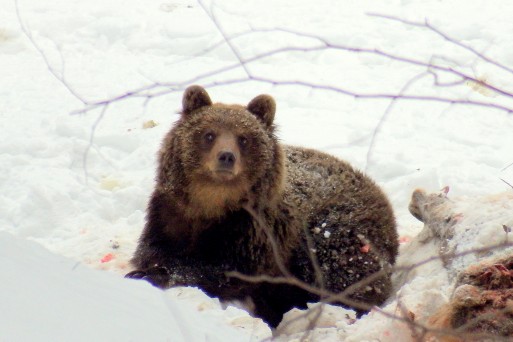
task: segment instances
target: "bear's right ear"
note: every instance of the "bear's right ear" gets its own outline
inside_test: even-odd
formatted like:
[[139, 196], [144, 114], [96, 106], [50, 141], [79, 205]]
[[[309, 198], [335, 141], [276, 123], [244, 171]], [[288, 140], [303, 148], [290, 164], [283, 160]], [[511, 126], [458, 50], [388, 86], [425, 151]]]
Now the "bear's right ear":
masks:
[[269, 95], [260, 95], [251, 100], [247, 106], [247, 110], [257, 116], [268, 128], [272, 126], [275, 114], [276, 108], [276, 104], [273, 98]]
[[212, 105], [212, 102], [208, 94], [204, 88], [198, 85], [190, 86], [185, 90], [182, 101], [182, 114], [186, 115], [202, 107]]

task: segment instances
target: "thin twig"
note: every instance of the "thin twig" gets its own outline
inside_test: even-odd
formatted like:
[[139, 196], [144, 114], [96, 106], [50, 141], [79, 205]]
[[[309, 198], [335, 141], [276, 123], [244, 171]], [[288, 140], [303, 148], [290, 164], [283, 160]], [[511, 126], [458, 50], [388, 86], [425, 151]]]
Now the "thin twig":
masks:
[[375, 13], [368, 13], [369, 16], [371, 16], [390, 20], [395, 21], [411, 26], [426, 28], [433, 32], [437, 34], [452, 44], [459, 46], [468, 51], [472, 53], [481, 59], [487, 62], [512, 74], [513, 74], [513, 70], [505, 65], [494, 60], [481, 53], [470, 46], [465, 44], [458, 40], [451, 37], [445, 33], [441, 30], [429, 23], [428, 18], [423, 22], [410, 21], [393, 16], [386, 15]]
[[[381, 130], [385, 122], [388, 118], [398, 98], [393, 98], [382, 115], [372, 134], [370, 143], [369, 144], [366, 157], [365, 171], [367, 172], [368, 168], [369, 168], [372, 155], [372, 150], [373, 152], [377, 136]], [[405, 91], [407, 91], [414, 83], [422, 78], [427, 75], [427, 71], [417, 75], [410, 79], [403, 87], [399, 92], [399, 95], [403, 95]]]
[[233, 43], [224, 30], [222, 26], [216, 16], [214, 15], [213, 10], [214, 2], [211, 3], [210, 12], [206, 7], [206, 6], [202, 0], [198, 0], [198, 2], [204, 11], [214, 24], [226, 43], [229, 47], [237, 59], [239, 64], [244, 70], [247, 76], [251, 78], [251, 74], [248, 68], [244, 59]]
[[502, 181], [512, 188], [513, 188], [513, 185], [508, 182], [505, 180], [501, 178], [499, 179]]
[[511, 167], [512, 165], [513, 167], [513, 163], [510, 163], [510, 164], [501, 169], [500, 171], [504, 171]]
[[102, 109], [100, 113], [95, 121], [92, 126], [90, 134], [89, 143], [84, 152], [83, 159], [83, 166], [85, 181], [86, 186], [88, 183], [89, 176], [88, 171], [87, 161], [90, 150], [91, 149], [93, 145], [94, 137], [97, 128], [99, 124], [103, 118], [109, 105], [110, 104], [106, 104]]
[[79, 94], [75, 90], [65, 79], [64, 72], [64, 59], [62, 53], [60, 49], [58, 49], [61, 57], [62, 67], [61, 76], [50, 63], [47, 56], [44, 51], [41, 47], [36, 41], [33, 37], [31, 32], [25, 25], [20, 12], [19, 7], [18, 0], [14, 0], [15, 8], [18, 21], [20, 25], [22, 31], [39, 54], [41, 56], [49, 71], [68, 91], [68, 92], [85, 105], [91, 104], [86, 100]]
[[357, 289], [365, 286], [386, 274], [392, 272], [410, 272], [424, 265], [435, 261], [459, 258], [471, 254], [479, 254], [499, 249], [513, 246], [513, 243], [505, 242], [484, 247], [441, 256], [437, 255], [431, 257], [410, 265], [394, 266], [389, 268], [385, 268], [353, 284], [340, 293], [334, 293], [325, 289], [320, 289], [317, 287], [304, 282], [294, 277], [277, 277], [266, 275], [249, 276], [238, 272], [227, 272], [227, 276], [238, 278], [242, 280], [255, 283], [262, 282], [266, 282], [274, 284], [286, 284], [296, 286], [315, 295], [321, 296], [325, 296], [325, 302], [330, 303], [339, 302], [343, 304], [351, 306], [355, 308], [368, 311], [373, 308], [373, 305], [366, 304], [349, 298], [350, 294], [354, 293]]
[[[279, 252], [280, 250], [273, 231], [265, 222], [262, 218], [260, 214], [255, 211], [250, 203], [247, 203], [243, 208], [251, 215], [256, 222], [259, 228], [265, 233], [272, 250], [273, 256], [280, 271], [285, 277], [293, 277], [293, 276], [288, 269], [284, 261]], [[229, 276], [231, 272], [227, 272], [227, 276]]]
[[[425, 62], [375, 49], [359, 48], [325, 43], [318, 46], [304, 48], [292, 47], [285, 47], [272, 50], [244, 59], [239, 55], [240, 60], [235, 63], [200, 74], [181, 82], [169, 83], [157, 83], [138, 88], [126, 93], [121, 94], [105, 100], [90, 103], [84, 108], [74, 113], [82, 113], [109, 103], [123, 100], [133, 96], [144, 97], [155, 97], [165, 95], [175, 91], [184, 89], [188, 85], [201, 82], [213, 76], [219, 76], [225, 73], [241, 67], [241, 62], [245, 65], [284, 53], [298, 52], [305, 53], [319, 52], [329, 50], [339, 50], [357, 53], [364, 53], [373, 54], [412, 65], [424, 67], [430, 70], [436, 70], [449, 73], [459, 77], [461, 83], [468, 80], [481, 84], [487, 88], [505, 96], [513, 98], [513, 93], [498, 88], [450, 67], [441, 66], [430, 62]], [[217, 86], [252, 81], [267, 83], [274, 85], [290, 85], [301, 86], [314, 89], [328, 90], [362, 99], [392, 99], [429, 101], [478, 106], [498, 109], [509, 113], [513, 112], [513, 108], [489, 102], [477, 101], [465, 99], [447, 98], [436, 96], [410, 95], [402, 95], [395, 93], [360, 93], [339, 87], [297, 80], [277, 80], [250, 74], [246, 68], [246, 77], [209, 82], [203, 86]], [[160, 92], [147, 94], [149, 90], [157, 90]], [[163, 91], [158, 88], [168, 88]], [[317, 38], [323, 43], [322, 38]]]

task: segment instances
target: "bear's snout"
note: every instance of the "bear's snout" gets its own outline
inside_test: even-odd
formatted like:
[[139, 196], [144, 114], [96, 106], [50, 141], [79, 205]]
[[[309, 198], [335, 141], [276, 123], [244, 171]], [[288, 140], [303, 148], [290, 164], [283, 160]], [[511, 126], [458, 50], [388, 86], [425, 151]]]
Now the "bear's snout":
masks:
[[229, 170], [233, 169], [236, 159], [236, 157], [234, 153], [230, 151], [221, 151], [218, 155], [218, 164], [219, 168]]

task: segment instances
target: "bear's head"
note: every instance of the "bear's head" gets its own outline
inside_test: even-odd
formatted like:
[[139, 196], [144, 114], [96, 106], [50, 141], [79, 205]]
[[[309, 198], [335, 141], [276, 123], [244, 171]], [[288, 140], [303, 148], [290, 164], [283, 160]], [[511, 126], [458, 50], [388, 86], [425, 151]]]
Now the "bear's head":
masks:
[[248, 203], [256, 206], [269, 205], [275, 201], [282, 192], [284, 172], [283, 152], [274, 134], [275, 101], [268, 95], [261, 95], [251, 100], [247, 106], [213, 103], [205, 89], [199, 86], [188, 87], [183, 96], [181, 118], [167, 136], [161, 149], [158, 183], [174, 196], [182, 199], [182, 205], [191, 210], [190, 215], [208, 218], [218, 217], [230, 210], [235, 210]]

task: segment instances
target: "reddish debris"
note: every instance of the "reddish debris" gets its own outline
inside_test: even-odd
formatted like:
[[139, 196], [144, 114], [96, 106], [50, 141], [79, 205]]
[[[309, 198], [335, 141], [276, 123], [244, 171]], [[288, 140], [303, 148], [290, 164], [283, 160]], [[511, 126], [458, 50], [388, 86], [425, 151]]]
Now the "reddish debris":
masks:
[[407, 243], [411, 241], [411, 237], [407, 236], [401, 236], [399, 239], [399, 243], [402, 244]]
[[105, 263], [109, 262], [114, 259], [114, 255], [110, 253], [109, 253], [104, 256], [103, 257], [100, 261], [102, 262], [100, 263]]

